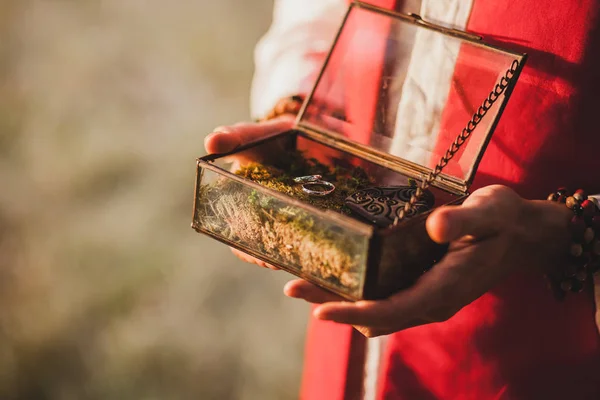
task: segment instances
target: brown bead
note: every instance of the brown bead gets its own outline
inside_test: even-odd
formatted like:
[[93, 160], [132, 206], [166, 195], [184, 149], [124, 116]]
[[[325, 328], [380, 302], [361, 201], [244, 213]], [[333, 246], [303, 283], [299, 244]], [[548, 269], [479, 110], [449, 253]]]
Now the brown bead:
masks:
[[558, 198], [558, 194], [556, 193], [552, 193], [548, 195], [547, 200], [550, 201], [556, 201]]
[[589, 227], [585, 229], [584, 236], [583, 234], [584, 243], [591, 243], [595, 237], [595, 233], [593, 229], [590, 227]]
[[[574, 257], [580, 257], [583, 253], [583, 249], [582, 245], [577, 243], [573, 243], [571, 246], [570, 250], [570, 254]], [[599, 248], [600, 250], [600, 245]]]
[[579, 190], [573, 194], [573, 196], [577, 201], [581, 203], [582, 202], [586, 199], [585, 193], [581, 193], [583, 192]]
[[594, 255], [599, 256], [600, 256], [600, 240], [596, 239], [592, 244], [591, 247], [591, 251]]
[[570, 209], [573, 209], [574, 206], [578, 204], [577, 200], [572, 196], [568, 196], [570, 197], [567, 197], [565, 202], [566, 206]]
[[575, 276], [575, 277], [578, 281], [583, 282], [587, 279], [588, 275], [586, 270], [582, 268], [580, 268], [577, 272]]
[[579, 281], [576, 280], [572, 282], [571, 291], [571, 292], [578, 293], [583, 291], [583, 284]]
[[562, 290], [565, 291], [570, 291], [572, 287], [572, 281], [570, 280], [564, 280], [566, 281], [562, 281], [560, 285]]

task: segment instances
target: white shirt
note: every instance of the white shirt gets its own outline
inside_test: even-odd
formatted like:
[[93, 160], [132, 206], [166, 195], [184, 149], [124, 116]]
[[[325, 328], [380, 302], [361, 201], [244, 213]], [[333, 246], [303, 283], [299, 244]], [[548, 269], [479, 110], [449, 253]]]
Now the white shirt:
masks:
[[308, 91], [314, 82], [311, 78], [320, 68], [338, 30], [348, 5], [347, 0], [276, 0], [272, 25], [255, 49], [255, 74], [252, 86], [251, 99], [251, 112], [253, 118], [259, 118], [267, 114], [280, 98]]

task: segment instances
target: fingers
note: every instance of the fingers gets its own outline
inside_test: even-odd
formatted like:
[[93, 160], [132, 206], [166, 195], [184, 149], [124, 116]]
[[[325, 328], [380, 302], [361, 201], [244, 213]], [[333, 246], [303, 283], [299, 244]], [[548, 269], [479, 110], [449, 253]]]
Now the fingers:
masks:
[[243, 145], [258, 140], [263, 139], [282, 132], [291, 129], [293, 125], [293, 119], [289, 117], [282, 117], [265, 122], [257, 123], [242, 123], [230, 126], [215, 128], [214, 132], [205, 137], [204, 143], [207, 153], [212, 154], [217, 154], [230, 152]]
[[471, 236], [477, 239], [491, 236], [497, 233], [503, 223], [509, 221], [514, 210], [521, 206], [521, 198], [511, 196], [503, 189], [486, 188], [479, 193], [475, 193], [460, 206], [444, 206], [433, 211], [426, 221], [427, 232], [432, 240], [440, 244], [454, 241], [466, 236]]
[[339, 296], [324, 290], [309, 282], [299, 279], [287, 283], [284, 288], [284, 294], [289, 297], [303, 299], [308, 302], [318, 304], [329, 302], [338, 302], [344, 299]]
[[422, 320], [414, 320], [404, 324], [403, 326], [399, 327], [380, 327], [376, 328], [363, 326], [352, 326], [364, 336], [368, 338], [372, 338], [380, 336], [387, 335], [403, 330], [422, 325], [429, 323], [429, 322]]
[[436, 209], [427, 219], [426, 226], [430, 238], [437, 243], [448, 243], [469, 235], [475, 237], [483, 237], [492, 235], [495, 231], [495, 227], [490, 224], [491, 219], [487, 217], [486, 210], [474, 207], [460, 206], [449, 206]]
[[382, 327], [392, 325], [395, 321], [395, 313], [391, 306], [390, 300], [382, 300], [380, 301], [361, 301], [353, 303], [345, 302], [336, 302], [323, 304], [314, 310], [313, 314], [317, 319], [328, 320], [340, 323], [362, 326], [375, 327]]
[[278, 270], [280, 269], [276, 267], [263, 261], [251, 256], [236, 249], [232, 248], [231, 249], [232, 253], [237, 256], [237, 257], [243, 261], [253, 264], [255, 264], [264, 268], [266, 268], [274, 270]]
[[313, 313], [316, 318], [341, 323], [369, 327], [375, 329], [389, 327], [400, 330], [426, 322], [438, 322], [448, 319], [464, 305], [460, 290], [460, 278], [454, 274], [452, 269], [445, 266], [438, 265], [420, 278], [415, 285], [394, 295], [387, 299], [374, 301], [361, 301], [354, 303], [333, 302], [324, 304], [316, 308]]
[[[319, 304], [334, 302], [345, 304], [353, 304], [344, 301], [341, 297], [326, 291], [309, 282], [298, 279], [288, 282], [284, 288], [284, 293], [290, 297], [302, 299], [310, 303]], [[392, 325], [379, 327], [354, 325], [354, 328], [364, 336], [370, 338], [389, 334], [399, 330], [398, 327]], [[403, 329], [409, 328], [427, 323], [422, 320], [407, 321]]]

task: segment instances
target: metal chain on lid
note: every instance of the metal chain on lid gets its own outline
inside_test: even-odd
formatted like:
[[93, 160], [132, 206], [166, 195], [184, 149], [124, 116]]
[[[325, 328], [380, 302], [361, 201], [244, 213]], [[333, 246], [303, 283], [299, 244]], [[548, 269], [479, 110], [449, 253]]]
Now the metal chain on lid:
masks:
[[505, 91], [512, 81], [519, 65], [519, 60], [514, 60], [510, 67], [495, 86], [483, 103], [478, 109], [466, 126], [456, 138], [444, 155], [441, 158], [435, 167], [421, 183], [417, 188], [411, 197], [410, 201], [405, 204], [404, 208], [400, 210], [397, 217], [394, 222], [394, 226], [409, 212], [416, 202], [420, 200], [424, 193], [443, 170], [454, 156], [469, 138], [483, 118], [498, 99]]

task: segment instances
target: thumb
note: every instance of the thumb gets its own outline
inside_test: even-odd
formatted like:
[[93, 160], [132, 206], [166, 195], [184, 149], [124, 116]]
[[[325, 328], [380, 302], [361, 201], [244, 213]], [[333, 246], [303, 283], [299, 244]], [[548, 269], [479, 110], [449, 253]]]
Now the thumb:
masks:
[[427, 232], [432, 240], [440, 244], [452, 242], [466, 236], [472, 236], [476, 238], [488, 237], [495, 234], [498, 231], [497, 220], [491, 212], [493, 206], [477, 202], [474, 204], [466, 204], [458, 206], [447, 206], [441, 207], [433, 211], [426, 221]]
[[248, 144], [254, 141], [260, 140], [285, 131], [291, 129], [293, 124], [293, 119], [285, 117], [281, 117], [269, 121], [258, 123], [240, 123], [235, 125], [215, 128], [213, 132], [207, 136], [204, 141], [205, 148], [208, 154], [217, 154], [230, 152], [243, 145]]

